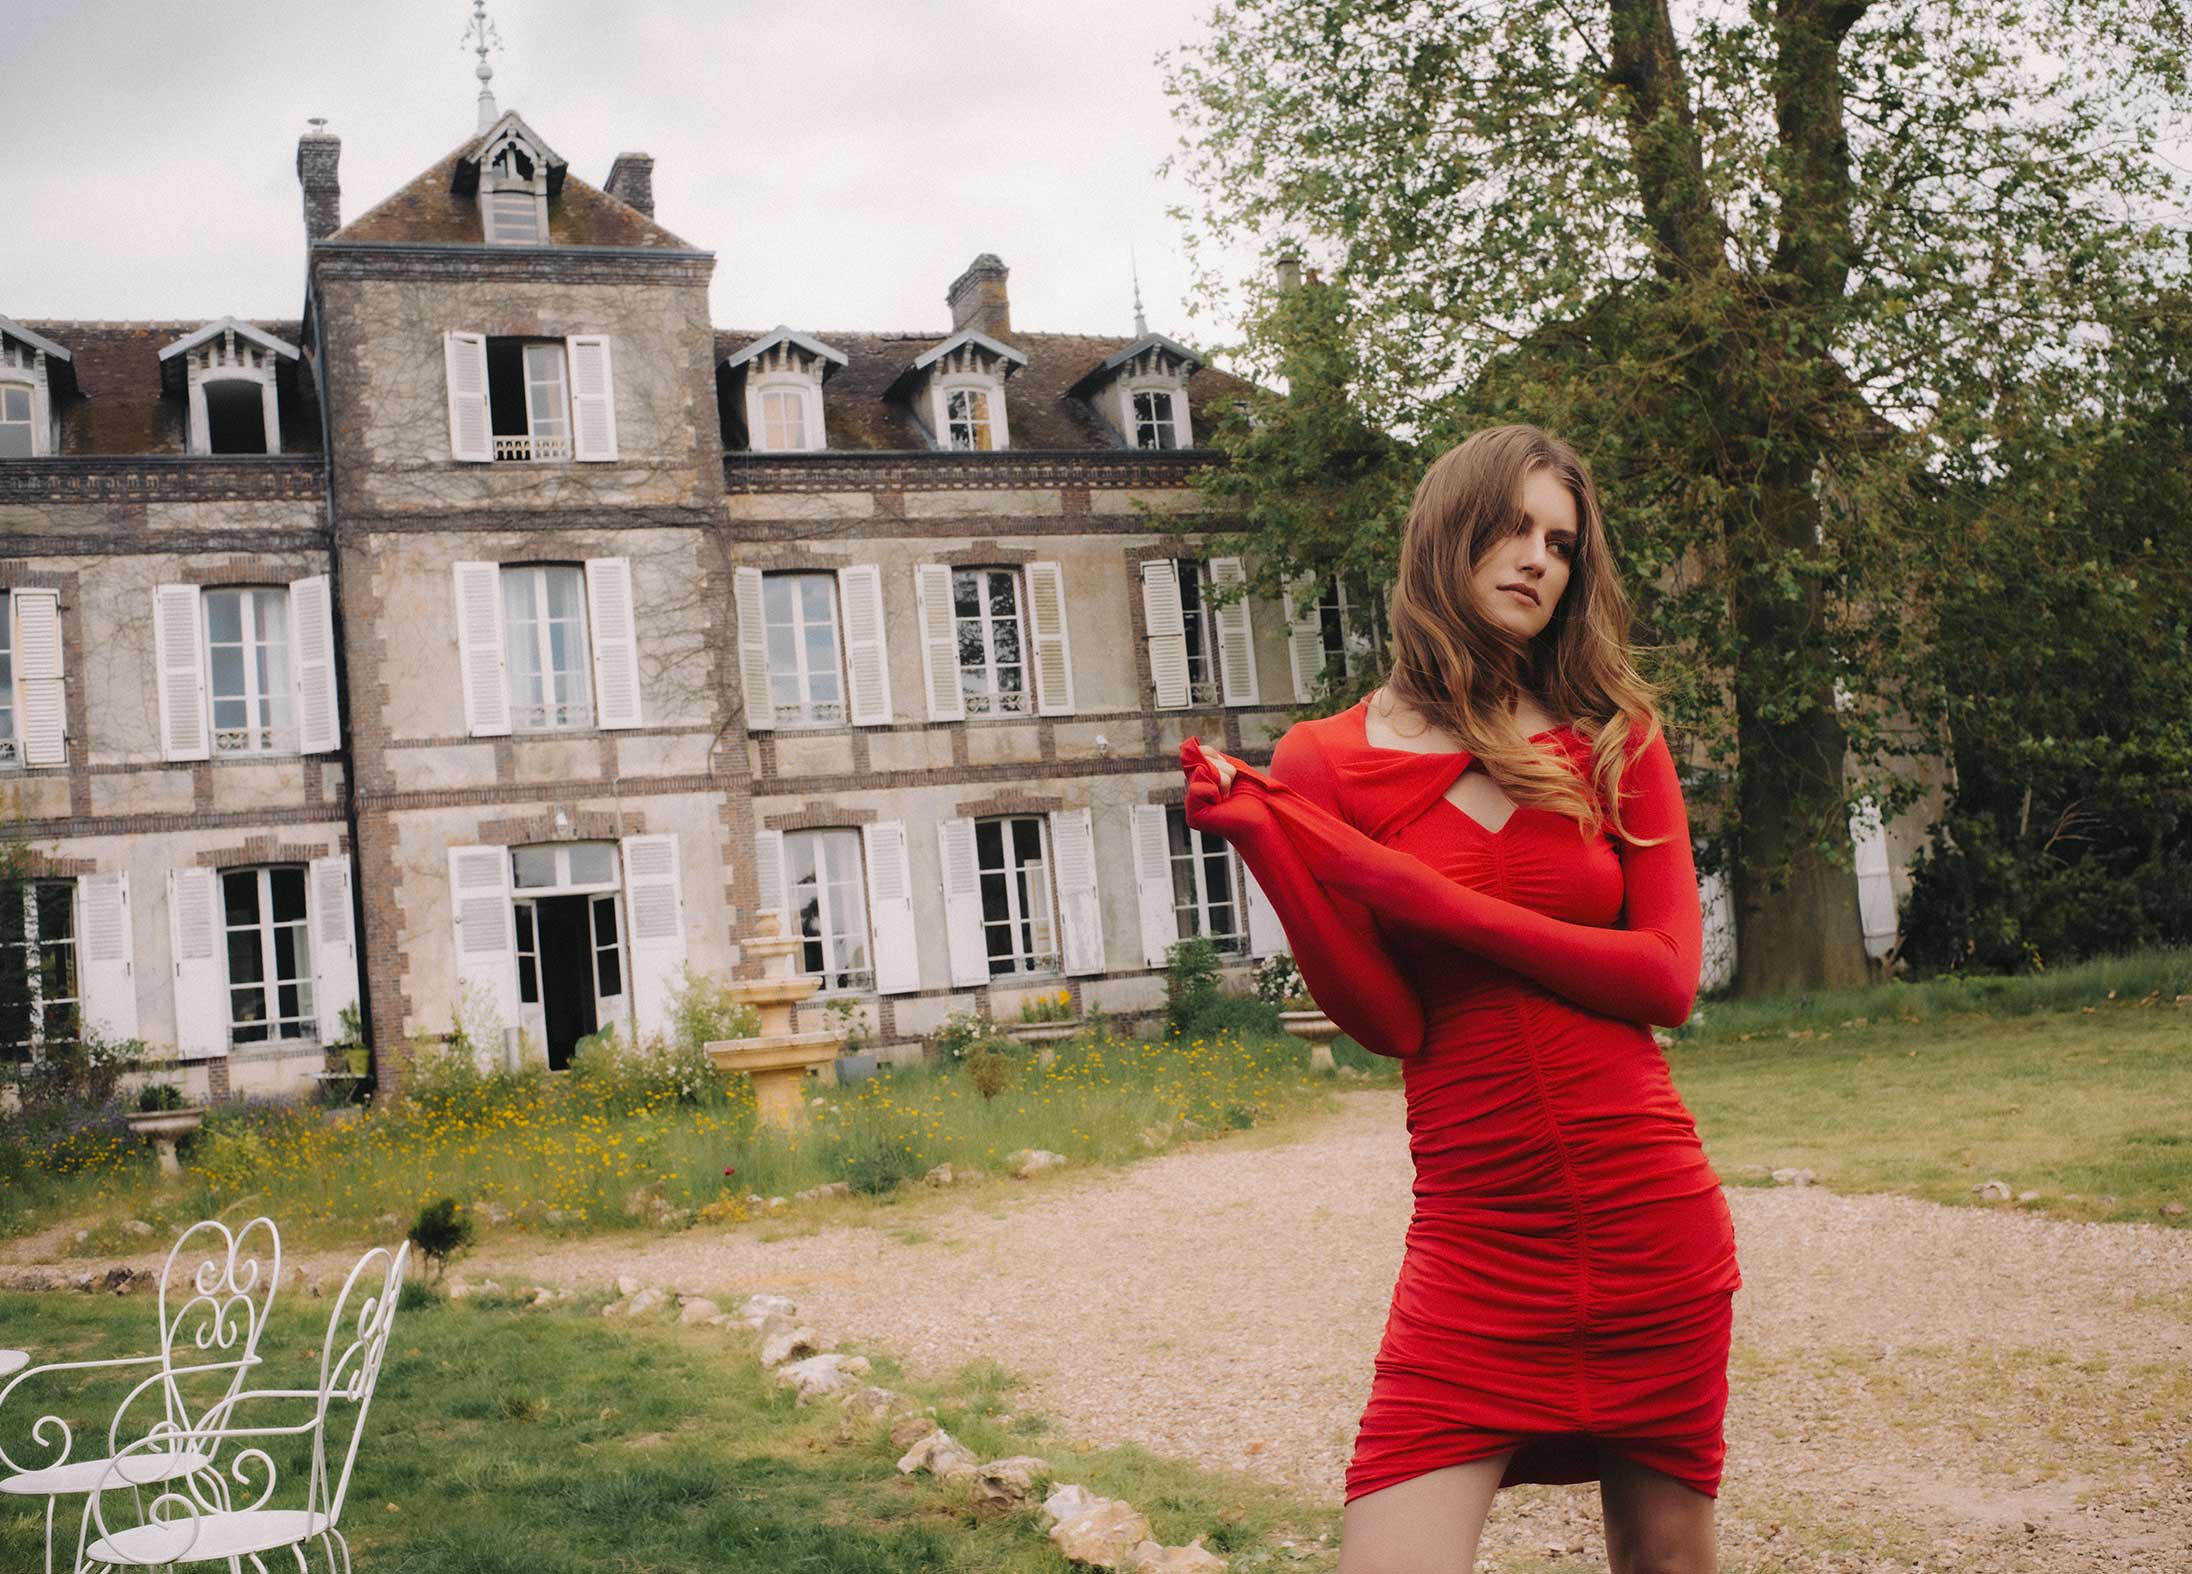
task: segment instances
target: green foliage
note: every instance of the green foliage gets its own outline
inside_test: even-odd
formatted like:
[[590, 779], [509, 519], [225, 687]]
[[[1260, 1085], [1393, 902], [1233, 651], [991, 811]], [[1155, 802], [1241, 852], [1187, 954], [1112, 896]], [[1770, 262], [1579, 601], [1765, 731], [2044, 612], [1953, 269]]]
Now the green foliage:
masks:
[[474, 1226], [455, 1198], [444, 1196], [422, 1207], [408, 1232], [408, 1238], [430, 1266], [435, 1279], [439, 1281], [453, 1255], [473, 1244], [475, 1236]]
[[1004, 1051], [997, 1040], [982, 1040], [973, 1045], [966, 1055], [963, 1062], [971, 1083], [985, 1101], [993, 1099], [1009, 1085], [1014, 1058]]
[[694, 970], [688, 965], [671, 996], [672, 1043], [682, 1055], [704, 1055], [704, 1046], [710, 1042], [755, 1037], [760, 1031], [760, 1014], [754, 1005], [733, 999], [727, 991], [726, 981]]
[[975, 1045], [1002, 1037], [1002, 1030], [986, 1010], [966, 1009], [949, 1014], [927, 1037], [926, 1046], [928, 1054], [948, 1062], [956, 1062], [964, 1059]]
[[1252, 992], [1257, 1000], [1281, 1010], [1312, 1007], [1314, 1003], [1291, 954], [1281, 951], [1258, 961], [1251, 970]]
[[1166, 952], [1165, 996], [1167, 1029], [1174, 1036], [1190, 1035], [1220, 1000], [1219, 954], [1213, 942], [1206, 936], [1194, 936], [1171, 943]]
[[114, 1097], [123, 1073], [154, 1056], [153, 1050], [140, 1039], [110, 1041], [85, 1028], [74, 1039], [48, 1040], [37, 1059], [21, 1069], [17, 1087], [25, 1111], [103, 1106]]
[[136, 1109], [141, 1113], [149, 1113], [178, 1110], [185, 1107], [185, 1101], [179, 1088], [171, 1083], [148, 1083], [139, 1089], [135, 1101]]
[[1061, 1022], [1073, 1020], [1075, 1014], [1069, 990], [1061, 988], [1055, 992], [1031, 997], [1022, 1001], [1019, 1010], [1020, 1021], [1027, 1023]]

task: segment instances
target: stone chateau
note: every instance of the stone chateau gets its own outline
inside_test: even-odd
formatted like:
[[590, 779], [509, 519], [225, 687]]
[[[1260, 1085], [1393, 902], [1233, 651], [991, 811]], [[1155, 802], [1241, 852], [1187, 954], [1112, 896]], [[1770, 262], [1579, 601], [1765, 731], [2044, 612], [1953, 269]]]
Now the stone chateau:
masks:
[[[944, 290], [949, 322], [908, 333], [713, 324], [710, 254], [656, 222], [648, 156], [624, 153], [591, 185], [522, 116], [483, 105], [478, 132], [393, 195], [343, 223], [337, 138], [317, 123], [298, 143], [306, 287], [299, 321], [0, 322], [0, 796], [33, 878], [0, 915], [0, 942], [42, 959], [27, 998], [0, 1011], [0, 1055], [21, 1061], [79, 1025], [177, 1051], [189, 1095], [292, 1091], [321, 1069], [354, 1010], [385, 1095], [401, 1089], [410, 1039], [462, 1025], [487, 1059], [528, 1053], [560, 1068], [588, 1032], [659, 1033], [685, 970], [732, 976], [758, 911], [784, 910], [823, 989], [802, 1027], [835, 1001], [885, 1057], [908, 1056], [948, 1013], [976, 1005], [1008, 1018], [1034, 993], [1130, 1016], [1160, 1005], [1165, 948], [1206, 933], [1242, 961], [1283, 948], [1281, 928], [1235, 855], [1185, 828], [1175, 752], [1187, 734], [1257, 756], [1327, 660], [1352, 661], [1339, 586], [1304, 584], [1281, 605], [1209, 601], [1243, 566], [1203, 547], [1196, 435], [1227, 378], [1166, 336], [1029, 332], [1013, 322], [1005, 264], [985, 252]], [[1893, 935], [1886, 852], [1860, 840], [1869, 932]]]

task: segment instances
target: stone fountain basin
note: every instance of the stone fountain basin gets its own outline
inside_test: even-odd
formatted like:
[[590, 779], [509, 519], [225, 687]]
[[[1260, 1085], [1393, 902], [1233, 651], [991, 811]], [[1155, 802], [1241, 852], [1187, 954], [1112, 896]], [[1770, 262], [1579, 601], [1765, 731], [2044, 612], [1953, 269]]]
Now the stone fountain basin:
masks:
[[207, 1106], [192, 1106], [168, 1111], [130, 1112], [125, 1114], [125, 1122], [133, 1132], [149, 1137], [178, 1137], [199, 1129], [207, 1112]]
[[819, 990], [821, 981], [811, 975], [786, 978], [767, 978], [737, 981], [726, 987], [726, 993], [739, 1002], [763, 1007], [799, 1003]]
[[[703, 1046], [719, 1070], [750, 1072], [801, 1068], [833, 1062], [845, 1043], [845, 1033], [834, 1029], [807, 1032], [763, 1035], [750, 1038], [711, 1042]], [[800, 982], [811, 985], [812, 979]]]

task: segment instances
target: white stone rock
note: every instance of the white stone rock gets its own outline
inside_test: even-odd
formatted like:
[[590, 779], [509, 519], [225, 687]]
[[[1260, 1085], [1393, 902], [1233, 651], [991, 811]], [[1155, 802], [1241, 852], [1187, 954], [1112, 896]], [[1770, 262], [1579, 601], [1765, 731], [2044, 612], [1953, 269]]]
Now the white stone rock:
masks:
[[689, 1297], [684, 1299], [680, 1307], [678, 1320], [681, 1325], [695, 1325], [709, 1322], [720, 1315], [720, 1308], [716, 1302], [705, 1297]]
[[1149, 1520], [1123, 1500], [1099, 1499], [1095, 1505], [1050, 1527], [1050, 1538], [1068, 1560], [1106, 1569], [1127, 1568], [1141, 1543], [1155, 1542]]
[[1789, 1168], [1782, 1168], [1771, 1171], [1771, 1177], [1777, 1185], [1808, 1186], [1815, 1184], [1815, 1173], [1809, 1169]]
[[795, 1199], [800, 1202], [814, 1202], [830, 1198], [848, 1195], [850, 1191], [849, 1183], [842, 1181], [825, 1184], [794, 1193]]
[[640, 1281], [627, 1275], [617, 1277], [615, 1284], [619, 1296], [627, 1298], [638, 1294], [643, 1287]]
[[1015, 1177], [1024, 1179], [1046, 1171], [1065, 1166], [1068, 1162], [1065, 1156], [1045, 1150], [1026, 1150], [1018, 1156], [1011, 1172]]
[[857, 1421], [873, 1421], [902, 1416], [912, 1411], [914, 1402], [904, 1395], [873, 1384], [863, 1386], [846, 1394], [843, 1400], [843, 1411], [849, 1419]]
[[934, 1186], [948, 1186], [955, 1183], [956, 1177], [952, 1164], [944, 1163], [932, 1168], [924, 1177], [925, 1183]]
[[760, 1363], [766, 1367], [777, 1367], [794, 1360], [820, 1353], [821, 1345], [819, 1338], [811, 1328], [799, 1326], [773, 1332], [764, 1337], [759, 1352]]
[[133, 1237], [142, 1238], [150, 1238], [155, 1232], [153, 1226], [146, 1221], [135, 1219], [128, 1219], [122, 1226], [124, 1232]]
[[1037, 1480], [1049, 1473], [1049, 1462], [1036, 1456], [1011, 1456], [980, 1464], [974, 1473], [973, 1502], [978, 1509], [1004, 1510], [1017, 1506], [1033, 1495]]
[[626, 1306], [626, 1315], [636, 1318], [647, 1314], [666, 1303], [667, 1296], [660, 1289], [646, 1288], [631, 1297]]
[[796, 1388], [800, 1402], [823, 1396], [847, 1392], [855, 1387], [855, 1379], [869, 1372], [869, 1364], [863, 1357], [832, 1354], [819, 1354], [784, 1365], [777, 1373], [778, 1384]]
[[2021, 1203], [2039, 1200], [2042, 1194], [2037, 1190], [2026, 1190], [2017, 1194], [2016, 1200]]
[[1206, 1550], [1198, 1537], [1183, 1547], [1168, 1547], [1149, 1539], [1137, 1545], [1124, 1567], [1131, 1574], [1221, 1574], [1228, 1566], [1225, 1560]]
[[746, 1298], [739, 1308], [739, 1318], [750, 1326], [758, 1328], [773, 1314], [789, 1318], [796, 1315], [796, 1304], [788, 1298], [774, 1294], [755, 1294]]
[[1086, 1511], [1102, 1500], [1080, 1484], [1057, 1484], [1044, 1500], [1043, 1512], [1051, 1525]]
[[1973, 1192], [1984, 1201], [2010, 1201], [2014, 1193], [2008, 1182], [2000, 1179], [1990, 1179], [1972, 1188]]
[[977, 1457], [939, 1427], [917, 1440], [896, 1465], [903, 1475], [925, 1470], [939, 1477], [950, 1477], [974, 1471], [980, 1466]]

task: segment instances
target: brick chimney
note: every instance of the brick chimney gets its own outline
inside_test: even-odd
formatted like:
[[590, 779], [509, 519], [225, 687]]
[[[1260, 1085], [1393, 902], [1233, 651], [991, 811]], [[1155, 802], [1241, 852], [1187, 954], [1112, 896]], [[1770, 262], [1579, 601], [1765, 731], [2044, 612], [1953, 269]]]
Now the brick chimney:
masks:
[[951, 311], [954, 332], [970, 328], [994, 338], [1009, 339], [1011, 332], [1007, 286], [1008, 269], [996, 255], [986, 252], [977, 256], [947, 290], [947, 302]]
[[655, 211], [652, 184], [653, 158], [644, 152], [624, 152], [616, 156], [603, 187], [604, 191], [652, 219]]
[[302, 191], [303, 213], [308, 245], [334, 233], [341, 225], [338, 171], [340, 138], [326, 130], [327, 120], [314, 118], [309, 123], [311, 128], [299, 138], [296, 166]]

